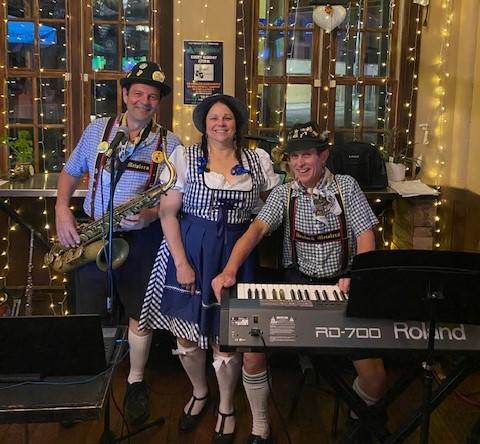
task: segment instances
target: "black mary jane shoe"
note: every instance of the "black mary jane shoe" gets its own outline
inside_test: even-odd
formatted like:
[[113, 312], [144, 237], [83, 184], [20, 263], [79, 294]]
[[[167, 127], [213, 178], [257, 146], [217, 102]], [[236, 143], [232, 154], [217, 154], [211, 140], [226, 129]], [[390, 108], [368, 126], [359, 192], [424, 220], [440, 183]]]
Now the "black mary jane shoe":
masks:
[[248, 439], [247, 444], [273, 444], [273, 441], [271, 432], [267, 438], [262, 438], [262, 437], [258, 435], [250, 434]]
[[225, 419], [235, 415], [235, 410], [231, 413], [227, 414], [221, 413], [223, 412], [218, 411], [218, 413], [221, 417], [220, 429], [219, 432], [215, 432], [212, 440], [212, 444], [233, 444], [234, 440], [235, 432], [235, 428], [232, 433], [226, 433], [228, 434], [223, 433], [224, 428], [225, 424]]
[[[183, 432], [187, 432], [193, 430], [196, 426], [207, 409], [208, 404], [208, 394], [202, 398], [198, 398], [192, 395], [193, 400], [190, 405], [186, 414], [184, 411], [183, 411], [178, 423], [179, 430]], [[202, 401], [207, 400], [199, 413], [195, 415], [191, 414], [194, 405], [196, 401]]]

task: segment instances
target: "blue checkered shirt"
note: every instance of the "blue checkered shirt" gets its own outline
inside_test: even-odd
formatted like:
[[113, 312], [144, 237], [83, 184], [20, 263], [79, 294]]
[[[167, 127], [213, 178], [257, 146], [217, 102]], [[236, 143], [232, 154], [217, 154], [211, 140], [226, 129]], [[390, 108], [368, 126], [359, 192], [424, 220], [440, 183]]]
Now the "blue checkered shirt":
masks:
[[[110, 185], [110, 173], [106, 170], [97, 178], [97, 190], [95, 194], [94, 210], [95, 214], [91, 215], [91, 206], [93, 179], [97, 154], [97, 148], [103, 137], [108, 118], [100, 118], [91, 123], [84, 131], [79, 142], [66, 163], [64, 170], [72, 176], [79, 177], [87, 173], [90, 179], [87, 193], [84, 202], [84, 210], [88, 215], [98, 218], [106, 212], [109, 200]], [[136, 197], [144, 191], [149, 177], [149, 172], [126, 169], [122, 175], [115, 190], [114, 203], [115, 207]], [[152, 162], [152, 153], [157, 147], [159, 131], [152, 131], [145, 140], [137, 146], [131, 156], [130, 160], [148, 163]], [[167, 138], [167, 152], [169, 156], [181, 142], [173, 132], [168, 131]], [[116, 123], [112, 128], [109, 139], [112, 140], [116, 133], [118, 127]], [[158, 178], [164, 166], [162, 162], [157, 175]]]
[[[375, 226], [378, 222], [356, 180], [350, 176], [344, 175], [335, 175], [336, 180], [329, 185], [332, 192], [338, 193], [338, 186], [343, 197], [343, 203], [345, 210], [349, 251], [349, 266], [356, 252], [356, 239], [362, 232]], [[338, 276], [342, 271], [342, 259], [341, 242], [338, 240], [329, 242], [317, 243], [296, 242], [298, 265], [299, 271], [309, 276], [317, 278], [328, 278]], [[283, 253], [283, 266], [288, 267], [293, 264], [288, 209], [288, 198], [290, 183], [277, 186], [269, 196], [266, 203], [257, 217], [268, 225], [270, 233], [284, 223]], [[304, 233], [311, 235], [329, 232], [340, 228], [338, 217], [332, 214], [327, 214], [327, 224], [323, 223], [314, 218], [310, 197], [300, 190], [292, 190], [292, 196], [297, 198], [295, 217], [295, 228]]]

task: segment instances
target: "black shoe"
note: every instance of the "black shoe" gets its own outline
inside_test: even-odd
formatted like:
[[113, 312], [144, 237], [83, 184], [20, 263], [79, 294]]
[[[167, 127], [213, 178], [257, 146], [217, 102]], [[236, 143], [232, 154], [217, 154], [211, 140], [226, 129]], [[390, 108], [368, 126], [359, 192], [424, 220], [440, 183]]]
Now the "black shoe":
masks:
[[133, 426], [138, 426], [143, 424], [150, 416], [150, 411], [148, 391], [145, 381], [127, 384], [127, 389], [124, 401], [124, 406], [125, 416], [128, 423]]
[[232, 444], [234, 440], [235, 430], [231, 433], [224, 434], [223, 432], [225, 424], [225, 418], [236, 415], [234, 411], [229, 414], [225, 414], [219, 411], [218, 410], [218, 415], [220, 415], [222, 419], [221, 418], [220, 430], [214, 433], [212, 440], [212, 444]]
[[[186, 432], [194, 429], [207, 409], [208, 403], [208, 394], [202, 398], [198, 398], [192, 395], [193, 400], [190, 405], [188, 409], [187, 413], [183, 412], [179, 420], [178, 426], [180, 431]], [[199, 413], [195, 415], [191, 414], [194, 405], [196, 401], [202, 401], [207, 399], [207, 400]]]
[[268, 437], [266, 438], [262, 438], [262, 437], [258, 435], [250, 434], [248, 439], [247, 444], [273, 444], [272, 434], [270, 433]]

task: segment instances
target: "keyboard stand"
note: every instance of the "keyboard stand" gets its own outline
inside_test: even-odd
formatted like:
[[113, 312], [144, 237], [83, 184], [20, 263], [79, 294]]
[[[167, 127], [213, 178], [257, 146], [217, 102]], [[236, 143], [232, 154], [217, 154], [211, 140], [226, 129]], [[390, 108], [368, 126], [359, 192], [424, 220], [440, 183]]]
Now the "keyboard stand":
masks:
[[[355, 256], [352, 264], [350, 293], [346, 312], [347, 316], [386, 319], [406, 319], [424, 322], [428, 330], [427, 339], [426, 358], [423, 364], [423, 395], [422, 406], [412, 417], [413, 428], [408, 426], [409, 433], [420, 423], [420, 443], [427, 444], [429, 439], [430, 414], [446, 395], [464, 379], [472, 366], [467, 359], [453, 371], [447, 385], [443, 382], [439, 388], [446, 387], [433, 393], [433, 364], [435, 345], [436, 325], [441, 322], [480, 325], [480, 302], [476, 292], [471, 290], [480, 287], [480, 254], [476, 253], [449, 251], [411, 250], [384, 251], [372, 251]], [[398, 442], [393, 438], [389, 442]]]

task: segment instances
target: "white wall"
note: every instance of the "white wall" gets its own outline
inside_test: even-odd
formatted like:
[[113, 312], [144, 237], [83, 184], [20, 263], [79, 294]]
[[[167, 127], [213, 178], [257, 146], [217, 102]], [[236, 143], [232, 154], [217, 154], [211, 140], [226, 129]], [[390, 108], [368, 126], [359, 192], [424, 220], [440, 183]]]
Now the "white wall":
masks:
[[192, 113], [194, 106], [183, 104], [183, 40], [200, 40], [223, 41], [224, 67], [223, 65], [224, 94], [234, 94], [235, 76], [235, 58], [236, 18], [236, 0], [176, 0], [174, 4], [174, 61], [173, 66], [174, 84], [173, 91], [174, 95], [173, 124], [174, 131], [186, 146], [199, 140], [200, 136], [194, 127], [192, 121]]

